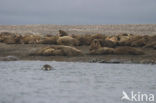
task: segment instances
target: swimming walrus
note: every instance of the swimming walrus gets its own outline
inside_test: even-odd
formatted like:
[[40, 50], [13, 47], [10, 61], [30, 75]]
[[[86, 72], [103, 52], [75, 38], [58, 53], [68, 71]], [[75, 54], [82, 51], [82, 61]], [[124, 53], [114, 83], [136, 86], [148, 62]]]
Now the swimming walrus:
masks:
[[40, 69], [48, 71], [54, 69], [53, 67], [47, 64], [44, 64], [46, 65], [42, 65], [44, 66]]

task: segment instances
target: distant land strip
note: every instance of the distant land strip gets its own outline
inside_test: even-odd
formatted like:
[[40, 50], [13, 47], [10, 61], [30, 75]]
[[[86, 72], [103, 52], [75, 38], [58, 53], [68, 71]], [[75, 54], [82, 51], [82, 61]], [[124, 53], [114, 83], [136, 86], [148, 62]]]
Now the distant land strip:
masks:
[[9, 31], [7, 32], [21, 33], [19, 34], [31, 33], [44, 34], [42, 35], [47, 34], [56, 35], [58, 32], [58, 30], [63, 30], [70, 34], [99, 34], [114, 35], [122, 33], [136, 34], [141, 35], [155, 35], [156, 33], [156, 24], [124, 24], [108, 25], [110, 24], [104, 25], [62, 25], [44, 24], [34, 24], [30, 25], [0, 25], [0, 32]]

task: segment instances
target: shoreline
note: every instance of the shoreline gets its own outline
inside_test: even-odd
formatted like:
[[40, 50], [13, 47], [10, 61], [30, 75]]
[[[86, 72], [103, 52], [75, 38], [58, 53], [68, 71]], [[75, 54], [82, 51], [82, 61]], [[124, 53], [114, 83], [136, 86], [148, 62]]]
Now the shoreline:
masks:
[[[152, 64], [156, 64], [156, 24], [121, 24], [111, 25], [113, 24], [107, 25], [68, 25], [49, 25], [47, 24], [43, 25], [37, 24], [39, 25], [25, 25], [19, 26], [21, 25], [16, 26], [8, 25], [6, 26], [0, 25], [0, 61], [15, 60], [17, 59], [22, 60], [34, 60], [55, 61], [79, 62], [104, 63], [131, 63]], [[61, 36], [59, 30], [62, 30], [65, 35]], [[93, 47], [92, 42], [97, 42], [93, 44], [97, 45], [97, 47]], [[8, 57], [6, 56], [13, 56], [13, 58]], [[43, 52], [46, 51], [47, 55]], [[82, 53], [84, 55], [78, 55]], [[47, 46], [49, 48], [46, 50]], [[75, 52], [76, 54], [72, 53]]]
[[[52, 61], [69, 62], [79, 62], [96, 63], [110, 63], [119, 64], [117, 63], [126, 64], [156, 64], [156, 54], [155, 50], [147, 48], [142, 49], [147, 53], [144, 55], [110, 55], [112, 54], [104, 55], [91, 55], [87, 54], [89, 48], [89, 46], [77, 46], [76, 48], [80, 49], [81, 50], [86, 53], [86, 55], [82, 56], [31, 56], [28, 54], [32, 51], [30, 50], [36, 48], [41, 48], [45, 47], [45, 45], [43, 44], [8, 44], [0, 43], [1, 47], [0, 46], [0, 51], [5, 51], [0, 53], [0, 61], [9, 61], [24, 60], [29, 61], [33, 60], [46, 61]], [[11, 58], [9, 57], [9, 58], [6, 56], [12, 56]], [[50, 44], [46, 45], [46, 46], [50, 46], [48, 45]]]

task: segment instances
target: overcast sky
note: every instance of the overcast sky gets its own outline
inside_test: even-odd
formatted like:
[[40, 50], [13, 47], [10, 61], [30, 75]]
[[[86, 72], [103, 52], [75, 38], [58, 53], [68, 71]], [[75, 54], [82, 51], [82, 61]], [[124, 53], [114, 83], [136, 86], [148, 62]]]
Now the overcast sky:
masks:
[[156, 22], [156, 0], [0, 0], [0, 24], [75, 24], [126, 24], [155, 24]]

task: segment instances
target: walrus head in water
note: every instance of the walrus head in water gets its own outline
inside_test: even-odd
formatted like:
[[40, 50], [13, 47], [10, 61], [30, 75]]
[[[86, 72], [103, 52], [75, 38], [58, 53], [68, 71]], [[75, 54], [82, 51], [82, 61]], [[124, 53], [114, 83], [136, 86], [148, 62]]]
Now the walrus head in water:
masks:
[[44, 65], [42, 65], [44, 66], [40, 69], [48, 71], [53, 69], [50, 65], [46, 64]]

